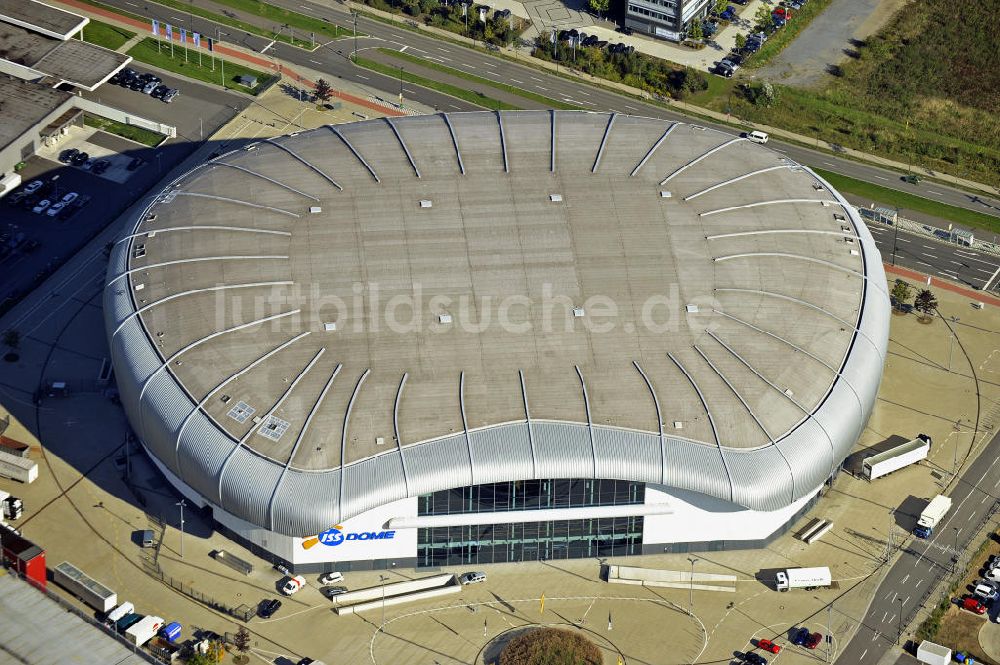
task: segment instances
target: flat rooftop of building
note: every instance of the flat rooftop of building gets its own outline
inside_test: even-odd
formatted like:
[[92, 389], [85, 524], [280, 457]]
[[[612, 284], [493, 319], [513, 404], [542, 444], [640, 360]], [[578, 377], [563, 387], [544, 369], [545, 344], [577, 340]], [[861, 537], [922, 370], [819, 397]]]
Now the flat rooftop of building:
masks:
[[0, 21], [6, 22], [33, 30], [47, 36], [63, 40], [68, 39], [90, 21], [88, 18], [35, 0], [0, 0]]
[[7, 76], [0, 75], [0, 114], [3, 120], [0, 124], [0, 149], [5, 148], [43, 120], [48, 115], [64, 103], [72, 99], [72, 94], [42, 85]]
[[131, 57], [93, 44], [73, 39], [65, 41], [48, 37], [10, 23], [0, 22], [0, 53], [5, 60], [39, 71], [49, 77], [53, 85], [64, 81], [83, 88], [92, 89], [108, 78], [116, 71], [131, 61]]
[[87, 663], [115, 663], [121, 665], [146, 665], [149, 661], [82, 619], [27, 583], [14, 578], [4, 570], [0, 570], [0, 616], [5, 617], [0, 623], [0, 652], [16, 655], [27, 663], [65, 663], [82, 662], [83, 654]]
[[309, 470], [330, 469], [394, 448], [397, 433], [403, 446], [494, 424], [532, 419], [601, 425], [688, 438], [708, 445], [747, 449], [769, 445], [793, 429], [826, 397], [850, 349], [863, 301], [865, 270], [857, 236], [833, 195], [813, 174], [770, 148], [692, 125], [603, 113], [483, 112], [368, 121], [300, 133], [234, 152], [191, 172], [155, 204], [131, 244], [130, 279], [142, 322], [174, 377], [228, 435], [281, 464]]

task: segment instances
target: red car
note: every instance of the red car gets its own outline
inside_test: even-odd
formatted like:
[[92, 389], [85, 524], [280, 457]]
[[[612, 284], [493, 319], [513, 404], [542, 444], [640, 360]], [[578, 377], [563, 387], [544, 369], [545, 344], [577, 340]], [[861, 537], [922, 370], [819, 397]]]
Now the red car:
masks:
[[986, 613], [986, 606], [977, 599], [970, 596], [965, 596], [960, 599], [959, 606], [963, 609], [981, 615]]
[[791, 11], [783, 7], [777, 7], [772, 11], [772, 15], [779, 17], [786, 20], [790, 20], [792, 16]]
[[777, 654], [781, 651], [781, 647], [768, 639], [760, 639], [757, 644], [757, 648], [767, 651], [774, 654]]
[[813, 632], [808, 636], [806, 638], [803, 646], [809, 649], [816, 649], [823, 640], [823, 635], [817, 632]]

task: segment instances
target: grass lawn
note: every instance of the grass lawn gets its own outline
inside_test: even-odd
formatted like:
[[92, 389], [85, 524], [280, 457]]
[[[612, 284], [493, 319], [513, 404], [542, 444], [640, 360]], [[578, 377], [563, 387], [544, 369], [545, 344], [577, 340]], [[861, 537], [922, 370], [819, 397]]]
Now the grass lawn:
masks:
[[913, 210], [971, 227], [989, 230], [994, 233], [1000, 233], [1000, 217], [989, 215], [942, 203], [916, 195], [873, 184], [814, 167], [814, 171], [841, 192], [846, 192], [869, 198], [874, 202], [902, 209], [901, 217], [906, 217], [905, 210]]
[[[402, 73], [402, 79], [408, 82], [441, 92], [477, 105], [487, 109], [504, 110], [520, 110], [517, 107], [470, 90], [425, 78], [408, 72], [404, 69]], [[399, 78], [400, 74], [400, 68], [359, 57], [356, 62], [359, 66], [390, 76]]]
[[542, 104], [555, 109], [576, 110], [580, 107], [519, 88], [515, 86], [494, 81], [443, 65], [415, 56], [395, 50], [386, 48], [378, 48], [380, 52], [386, 55], [444, 73], [510, 93]]
[[[135, 60], [161, 68], [181, 75], [208, 83], [218, 85], [223, 83], [221, 72], [225, 71], [225, 87], [246, 92], [256, 95], [265, 84], [274, 76], [227, 60], [223, 68], [220, 58], [215, 58], [215, 71], [212, 71], [212, 56], [202, 51], [200, 67], [198, 52], [193, 49], [188, 49], [188, 63], [184, 58], [184, 47], [174, 46], [174, 57], [170, 58], [170, 46], [162, 42], [158, 53], [157, 40], [146, 37], [128, 52]], [[255, 88], [249, 89], [237, 83], [234, 79], [246, 75], [255, 77], [258, 82]]]
[[92, 115], [88, 113], [85, 117], [85, 125], [98, 128], [106, 132], [126, 138], [151, 147], [156, 147], [163, 140], [164, 135], [138, 126], [125, 124], [99, 116]]
[[91, 43], [112, 50], [116, 50], [137, 34], [126, 29], [91, 19], [91, 21], [82, 29], [82, 35], [85, 42]]

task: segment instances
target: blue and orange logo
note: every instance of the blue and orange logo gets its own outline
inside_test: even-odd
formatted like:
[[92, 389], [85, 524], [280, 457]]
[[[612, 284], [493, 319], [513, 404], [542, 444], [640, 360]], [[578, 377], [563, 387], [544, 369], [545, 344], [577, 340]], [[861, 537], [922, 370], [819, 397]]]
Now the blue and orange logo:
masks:
[[319, 534], [318, 535], [319, 542], [328, 546], [337, 546], [343, 543], [346, 538], [342, 530], [344, 528], [340, 525], [336, 525], [331, 528]]

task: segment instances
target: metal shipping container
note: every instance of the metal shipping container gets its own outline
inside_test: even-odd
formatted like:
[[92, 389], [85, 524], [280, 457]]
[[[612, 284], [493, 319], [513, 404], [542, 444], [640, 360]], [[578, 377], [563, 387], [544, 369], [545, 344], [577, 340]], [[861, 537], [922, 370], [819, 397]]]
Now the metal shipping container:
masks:
[[106, 613], [117, 605], [117, 594], [113, 591], [90, 577], [68, 562], [63, 562], [53, 569], [53, 580], [58, 584], [78, 597], [96, 610]]
[[32, 460], [5, 452], [0, 451], [0, 476], [10, 478], [27, 484], [32, 482], [37, 478], [38, 472], [38, 465]]

